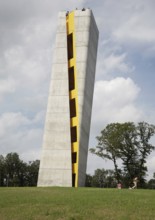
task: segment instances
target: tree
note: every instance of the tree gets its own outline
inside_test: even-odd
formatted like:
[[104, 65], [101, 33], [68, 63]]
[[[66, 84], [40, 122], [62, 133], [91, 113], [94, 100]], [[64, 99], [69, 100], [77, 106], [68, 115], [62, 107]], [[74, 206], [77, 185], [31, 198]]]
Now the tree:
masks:
[[36, 186], [37, 184], [38, 177], [39, 167], [40, 161], [38, 160], [34, 160], [36, 161], [30, 161], [28, 165], [27, 179], [29, 187], [30, 186]]
[[92, 176], [90, 174], [86, 174], [86, 178], [85, 185], [87, 187], [91, 187], [92, 185]]
[[147, 188], [150, 189], [155, 189], [155, 179], [151, 179], [148, 181]]
[[106, 176], [105, 171], [104, 169], [100, 170], [102, 169], [97, 169], [97, 171], [96, 169], [92, 179], [92, 186], [97, 187], [103, 188], [104, 187], [105, 177]]
[[4, 186], [5, 174], [5, 169], [4, 162], [4, 158], [1, 154], [0, 156], [0, 186]]
[[120, 142], [118, 145], [119, 153], [119, 157], [122, 161], [122, 163], [124, 170], [123, 169], [124, 174], [123, 174], [125, 179], [126, 178], [128, 182], [132, 180], [135, 177], [133, 176], [137, 176], [138, 168], [138, 151], [137, 146], [138, 142], [137, 141], [137, 136], [136, 127], [133, 122], [129, 122], [121, 124], [120, 125], [120, 130], [119, 135], [122, 137], [118, 140], [120, 140]]
[[20, 169], [18, 175], [18, 186], [28, 186], [28, 176], [27, 178], [28, 172], [28, 164], [22, 161], [21, 161], [20, 165]]
[[0, 186], [36, 186], [37, 184], [38, 175], [39, 167], [39, 160], [32, 161], [27, 164], [20, 159], [18, 154], [16, 153], [8, 153], [5, 158], [4, 156], [0, 155]]
[[[115, 171], [110, 169], [106, 170], [107, 175], [106, 173], [106, 176], [105, 183], [104, 187], [111, 188], [115, 188], [116, 187], [118, 182], [117, 181], [115, 177]], [[119, 182], [121, 182], [120, 180]]]
[[9, 153], [8, 155], [7, 153], [5, 160], [6, 176], [7, 182], [7, 186], [18, 186], [19, 184], [19, 178], [18, 178], [20, 173], [21, 165], [22, 161], [19, 159], [19, 155], [16, 153]]
[[116, 187], [117, 184], [114, 173], [116, 173], [112, 170], [98, 169], [94, 171], [94, 175], [93, 176], [89, 175], [86, 175], [86, 186], [93, 187], [108, 188], [112, 188]]
[[155, 148], [154, 146], [149, 143], [150, 139], [155, 133], [155, 126], [144, 122], [139, 122], [137, 128], [138, 142], [139, 160], [139, 177], [141, 181], [140, 182], [142, 185], [144, 182], [144, 177], [146, 173], [147, 169], [146, 164], [145, 166], [146, 160], [148, 156]]
[[153, 175], [153, 179], [150, 179], [147, 184], [147, 188], [151, 189], [155, 189], [155, 172]]
[[[144, 122], [140, 122], [137, 126], [132, 122], [121, 123], [114, 123], [107, 125], [105, 129], [101, 131], [101, 135], [97, 137], [98, 145], [94, 148], [90, 148], [90, 152], [97, 155], [104, 159], [108, 159], [112, 161], [114, 165], [115, 171], [115, 176], [118, 182], [123, 178], [127, 184], [136, 176], [140, 177], [139, 178], [139, 185], [143, 185], [145, 182], [145, 177], [147, 169], [145, 165], [147, 156], [149, 155], [154, 148], [154, 146], [149, 143], [150, 139], [155, 133], [155, 126]], [[123, 170], [118, 168], [118, 162], [119, 158], [122, 162]]]
[[120, 124], [118, 123], [113, 123], [115, 124], [111, 124], [107, 125], [105, 129], [101, 131], [101, 135], [96, 137], [98, 144], [96, 147], [97, 148], [91, 148], [90, 151], [91, 153], [95, 154], [103, 159], [107, 159], [111, 160], [114, 164], [116, 178], [119, 182], [120, 178], [120, 169], [118, 169], [117, 160], [119, 157], [120, 159], [120, 151], [119, 149], [121, 141], [121, 131]]

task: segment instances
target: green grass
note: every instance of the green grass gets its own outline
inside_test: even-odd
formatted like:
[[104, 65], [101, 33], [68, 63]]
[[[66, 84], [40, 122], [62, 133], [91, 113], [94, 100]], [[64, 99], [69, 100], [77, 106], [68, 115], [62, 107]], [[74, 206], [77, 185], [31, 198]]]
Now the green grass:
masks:
[[0, 220], [96, 220], [142, 220], [155, 220], [155, 190], [132, 190], [124, 189], [120, 190], [116, 189], [108, 189], [86, 188], [60, 188], [56, 187], [42, 188], [34, 188], [30, 187], [28, 188], [0, 188]]

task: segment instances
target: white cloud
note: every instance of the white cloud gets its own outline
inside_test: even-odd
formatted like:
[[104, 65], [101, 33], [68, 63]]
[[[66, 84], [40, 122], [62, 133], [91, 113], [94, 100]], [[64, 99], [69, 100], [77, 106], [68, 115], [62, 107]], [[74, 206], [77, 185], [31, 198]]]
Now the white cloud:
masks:
[[127, 21], [122, 24], [119, 28], [115, 30], [113, 34], [115, 39], [116, 37], [118, 41], [123, 41], [123, 43], [127, 43], [127, 44], [132, 42], [134, 45], [138, 43], [146, 43], [155, 42], [155, 32], [154, 28], [155, 22], [153, 25], [152, 18], [148, 15], [143, 14], [141, 15], [136, 15], [132, 17]]
[[0, 82], [0, 101], [3, 99], [6, 94], [13, 93], [15, 90], [17, 84], [15, 80], [10, 78], [6, 78], [8, 79], [1, 79]]
[[153, 178], [153, 175], [151, 174], [155, 173], [155, 151], [153, 156], [152, 154], [147, 161], [146, 166], [147, 164], [149, 174], [149, 178], [147, 179], [152, 178]]
[[[23, 115], [21, 112], [16, 113], [10, 112], [6, 113], [4, 113], [0, 118], [0, 139], [1, 153], [2, 151], [4, 155], [11, 152], [15, 152], [19, 153], [21, 157], [25, 160], [33, 160], [38, 158], [39, 159], [42, 141], [43, 132], [42, 125], [42, 121], [41, 114], [43, 117], [43, 113], [38, 113], [35, 118], [32, 119], [32, 120]], [[41, 127], [40, 125], [41, 122]]]
[[113, 54], [110, 55], [110, 56], [104, 59], [105, 67], [105, 68], [107, 71], [109, 67], [110, 70], [114, 70], [116, 71], [118, 70], [122, 72], [128, 72], [128, 68], [126, 64], [125, 65], [124, 60], [126, 56], [126, 54], [119, 55], [117, 56]]
[[149, 160], [147, 162], [148, 167], [149, 165], [150, 170], [155, 172], [155, 156], [150, 156]]
[[[103, 53], [102, 55], [102, 59], [100, 55], [100, 59], [98, 61], [98, 65], [97, 69], [99, 73], [97, 76], [97, 78], [112, 76], [113, 75], [125, 74], [130, 73], [134, 70], [134, 67], [133, 67], [127, 63], [126, 55], [125, 53], [121, 54], [114, 54], [113, 52], [109, 54]], [[109, 50], [109, 46], [108, 46], [107, 45], [105, 49], [104, 47], [105, 51], [107, 48], [108, 47], [108, 51]]]
[[[129, 50], [134, 51], [140, 50], [144, 54], [151, 49], [154, 44], [155, 40], [155, 17], [154, 10], [155, 4], [154, 0], [132, 0], [128, 1], [120, 0], [116, 1], [112, 0], [107, 0], [100, 2], [93, 5], [94, 10], [96, 19], [99, 27], [100, 33], [100, 47], [105, 40], [109, 40], [116, 46], [123, 46]], [[104, 46], [103, 49], [104, 52]]]
[[21, 126], [25, 127], [26, 126], [27, 126], [31, 124], [31, 121], [20, 113], [21, 112], [15, 113], [11, 112], [7, 112], [3, 114], [2, 114], [0, 118], [0, 137], [3, 138], [3, 136], [7, 136], [6, 137], [17, 131], [21, 129]]
[[[113, 121], [118, 121], [120, 122], [133, 120], [131, 121], [136, 121], [141, 118], [142, 114], [140, 110], [135, 106], [135, 101], [137, 98], [140, 91], [140, 88], [129, 78], [118, 77], [109, 81], [97, 81], [95, 85], [94, 97], [94, 101], [93, 106], [94, 106], [93, 113], [93, 122], [97, 127], [97, 124], [101, 124], [109, 123]], [[97, 114], [95, 113], [98, 112]]]

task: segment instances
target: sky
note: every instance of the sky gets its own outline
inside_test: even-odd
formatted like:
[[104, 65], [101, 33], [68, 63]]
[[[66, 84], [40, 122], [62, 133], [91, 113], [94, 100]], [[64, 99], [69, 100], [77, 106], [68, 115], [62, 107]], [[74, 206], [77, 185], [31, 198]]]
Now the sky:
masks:
[[[83, 7], [92, 9], [99, 31], [99, 39], [97, 63], [92, 115], [91, 128], [89, 146], [92, 147], [96, 146], [96, 141], [95, 137], [103, 130], [108, 123], [132, 121], [136, 123], [142, 121], [155, 124], [155, 104], [154, 100], [155, 88], [154, 84], [155, 80], [155, 15], [154, 11], [155, 5], [155, 0], [65, 0], [59, 0], [55, 1], [47, 0], [33, 0], [29, 1], [25, 0], [0, 0], [0, 154], [5, 155], [11, 152], [17, 152], [24, 161], [28, 161], [40, 159], [47, 102], [52, 65], [53, 54], [58, 16], [58, 11], [73, 11], [75, 8], [82, 9]], [[88, 156], [87, 173], [92, 174], [94, 170], [98, 168], [113, 169], [112, 165], [109, 161], [105, 161], [89, 153]], [[150, 179], [155, 171], [155, 151], [147, 159], [148, 172]], [[155, 137], [152, 142], [155, 146]]]

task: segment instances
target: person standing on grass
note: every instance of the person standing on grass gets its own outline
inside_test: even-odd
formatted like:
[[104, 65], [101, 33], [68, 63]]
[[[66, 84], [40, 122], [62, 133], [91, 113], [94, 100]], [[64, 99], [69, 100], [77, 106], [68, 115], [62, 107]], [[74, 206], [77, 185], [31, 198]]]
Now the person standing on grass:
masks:
[[139, 177], [135, 177], [133, 180], [133, 184], [134, 184], [132, 188], [133, 189], [137, 188], [138, 178]]
[[122, 189], [122, 184], [119, 182], [117, 185], [118, 190], [119, 189]]

